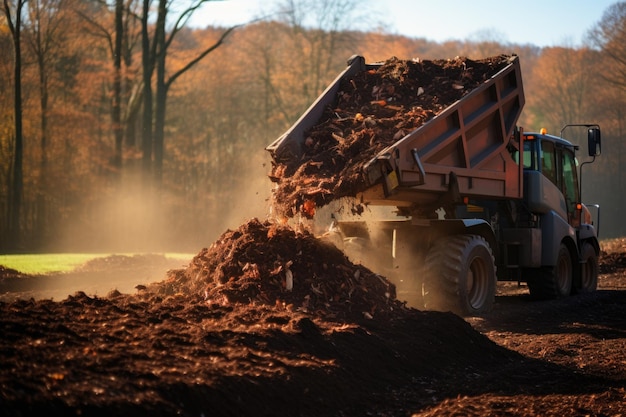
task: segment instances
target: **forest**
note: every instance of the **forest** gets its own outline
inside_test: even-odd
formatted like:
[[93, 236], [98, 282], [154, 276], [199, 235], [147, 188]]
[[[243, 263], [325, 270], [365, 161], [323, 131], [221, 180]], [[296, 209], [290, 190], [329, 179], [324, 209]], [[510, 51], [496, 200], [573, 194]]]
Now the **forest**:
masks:
[[[626, 224], [620, 217], [626, 191], [626, 147], [622, 139], [626, 122], [626, 2], [615, 2], [591, 28], [581, 46], [542, 47], [507, 43], [488, 38], [437, 42], [392, 34], [377, 28], [357, 30], [350, 26], [356, 13], [364, 13], [363, 3], [352, 0], [285, 0], [270, 17], [234, 27], [190, 27], [187, 21], [206, 0], [181, 1], [161, 0], [3, 0], [0, 16], [0, 218], [0, 252], [109, 251], [123, 252], [146, 251], [194, 252], [211, 244], [219, 235], [253, 217], [264, 219], [270, 216], [270, 158], [265, 148], [292, 125], [356, 53], [372, 63], [392, 57], [434, 59], [464, 56], [474, 59], [503, 54], [518, 54], [522, 66], [526, 103], [518, 124], [528, 132], [545, 128], [557, 137], [565, 124], [598, 123], [602, 130], [603, 153], [595, 164], [584, 165], [582, 178], [583, 202], [601, 206], [600, 238], [626, 236]], [[567, 138], [581, 146], [581, 162], [587, 160], [584, 130], [566, 130]]]

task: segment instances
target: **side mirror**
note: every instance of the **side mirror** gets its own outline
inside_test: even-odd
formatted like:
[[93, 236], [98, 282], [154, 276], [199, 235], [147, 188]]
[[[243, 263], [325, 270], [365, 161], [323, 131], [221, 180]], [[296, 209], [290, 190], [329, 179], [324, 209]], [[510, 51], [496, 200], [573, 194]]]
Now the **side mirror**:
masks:
[[601, 155], [601, 130], [597, 127], [593, 127], [588, 129], [588, 154], [593, 157]]

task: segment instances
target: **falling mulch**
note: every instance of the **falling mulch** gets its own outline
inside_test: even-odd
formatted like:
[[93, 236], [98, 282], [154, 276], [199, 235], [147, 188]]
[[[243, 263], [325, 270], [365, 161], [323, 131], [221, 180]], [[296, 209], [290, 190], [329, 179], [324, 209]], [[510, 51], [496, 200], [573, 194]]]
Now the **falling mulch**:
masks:
[[311, 218], [315, 213], [315, 209], [341, 197], [351, 197], [364, 190], [366, 186], [362, 173], [363, 166], [382, 151], [434, 117], [444, 109], [463, 97], [505, 67], [510, 61], [511, 56], [501, 55], [478, 60], [458, 57], [446, 60], [404, 60], [391, 58], [375, 69], [367, 70], [342, 80], [334, 103], [326, 108], [318, 123], [306, 132], [301, 156], [287, 160], [274, 159], [270, 177], [276, 184], [273, 193], [273, 200], [278, 212], [290, 218], [299, 213]]

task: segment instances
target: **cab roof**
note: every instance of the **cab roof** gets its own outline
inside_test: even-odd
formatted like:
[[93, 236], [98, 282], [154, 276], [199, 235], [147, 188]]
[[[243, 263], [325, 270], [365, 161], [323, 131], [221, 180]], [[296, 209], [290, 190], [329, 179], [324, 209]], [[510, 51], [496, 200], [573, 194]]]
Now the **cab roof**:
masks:
[[573, 150], [578, 150], [579, 146], [573, 144], [569, 141], [563, 138], [548, 134], [543, 134], [535, 132], [524, 132], [525, 139], [532, 137], [542, 140], [549, 141], [561, 146], [569, 148]]

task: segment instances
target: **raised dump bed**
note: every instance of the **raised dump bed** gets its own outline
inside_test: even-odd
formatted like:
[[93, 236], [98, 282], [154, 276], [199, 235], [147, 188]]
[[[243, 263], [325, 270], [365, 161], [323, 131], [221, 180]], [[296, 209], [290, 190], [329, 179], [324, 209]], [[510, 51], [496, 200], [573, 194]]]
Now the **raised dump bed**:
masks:
[[513, 136], [516, 124], [524, 104], [524, 98], [519, 59], [513, 56], [509, 65], [432, 119], [380, 153], [363, 167], [368, 187], [363, 193], [364, 199], [370, 203], [381, 204], [406, 205], [436, 199], [428, 193], [438, 194], [448, 192], [452, 181], [457, 181], [460, 196], [499, 198], [522, 198], [523, 167], [511, 158], [510, 146], [519, 147]]
[[[432, 78], [425, 77], [431, 84], [411, 88], [410, 94], [416, 97], [413, 101], [406, 101], [407, 91], [399, 94], [385, 78], [380, 80], [364, 77], [381, 70], [386, 63], [366, 64], [363, 57], [355, 56], [348, 61], [348, 66], [328, 87], [290, 129], [267, 148], [274, 160], [273, 179], [284, 188], [281, 198], [301, 204], [308, 199], [322, 205], [337, 197], [356, 194], [366, 203], [403, 207], [436, 204], [444, 194], [452, 193], [459, 197], [522, 198], [522, 167], [513, 160], [509, 152], [509, 146], [519, 147], [519, 143], [512, 141], [516, 124], [524, 104], [524, 97], [518, 56], [495, 57], [488, 73], [473, 74], [479, 81], [463, 83], [462, 70], [458, 82], [443, 76], [447, 71], [445, 61], [437, 67], [406, 60], [403, 68], [420, 65], [421, 71], [442, 71]], [[392, 123], [396, 130], [393, 139], [383, 137], [382, 127], [389, 128], [389, 119], [371, 117], [380, 105], [385, 111], [398, 110]], [[361, 107], [345, 108], [347, 102], [356, 96], [365, 96], [372, 100]], [[461, 97], [442, 107], [442, 96], [446, 89]], [[416, 74], [407, 69], [404, 73], [390, 75], [403, 81]], [[319, 148], [334, 153], [323, 158], [314, 152]], [[478, 66], [479, 61], [461, 61], [457, 66]], [[386, 102], [379, 97], [386, 87], [390, 92]], [[422, 119], [415, 117], [415, 108], [426, 114]], [[402, 124], [402, 118], [411, 119], [412, 124]], [[350, 139], [350, 131], [358, 137]]]

